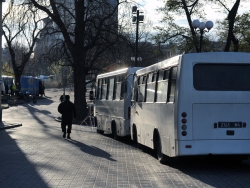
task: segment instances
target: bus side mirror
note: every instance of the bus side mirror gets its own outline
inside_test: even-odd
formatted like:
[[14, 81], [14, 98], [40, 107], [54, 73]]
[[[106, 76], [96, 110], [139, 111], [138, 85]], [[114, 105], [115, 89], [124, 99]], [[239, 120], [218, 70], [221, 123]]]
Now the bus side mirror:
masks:
[[89, 93], [89, 100], [93, 101], [94, 99], [94, 93], [95, 92], [91, 91]]

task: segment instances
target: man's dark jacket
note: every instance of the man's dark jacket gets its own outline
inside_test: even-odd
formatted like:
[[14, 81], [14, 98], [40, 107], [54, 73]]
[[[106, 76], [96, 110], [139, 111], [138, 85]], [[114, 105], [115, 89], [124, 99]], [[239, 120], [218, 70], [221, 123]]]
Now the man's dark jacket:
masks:
[[72, 122], [74, 116], [75, 119], [76, 115], [76, 110], [75, 106], [71, 101], [67, 100], [63, 101], [65, 102], [60, 103], [60, 105], [58, 107], [58, 111], [61, 115], [62, 113], [62, 122]]

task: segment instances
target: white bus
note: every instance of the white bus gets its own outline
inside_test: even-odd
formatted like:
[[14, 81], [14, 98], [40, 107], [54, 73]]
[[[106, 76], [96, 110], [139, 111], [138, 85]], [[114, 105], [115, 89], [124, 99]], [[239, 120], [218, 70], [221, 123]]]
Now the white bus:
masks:
[[179, 156], [202, 155], [235, 155], [241, 159], [246, 159], [250, 153], [250, 53], [220, 52], [212, 52], [210, 53], [197, 53], [180, 55], [139, 70], [135, 74], [131, 111], [131, 139], [141, 144], [156, 150], [158, 159], [161, 162]]
[[97, 76], [96, 83], [96, 97], [94, 107], [94, 111], [95, 121], [97, 125], [97, 132], [103, 134], [104, 132], [111, 133], [115, 140], [118, 136], [125, 136], [130, 135], [130, 115], [131, 99], [131, 95], [133, 84], [133, 74], [140, 68], [127, 68], [119, 70], [103, 74]]

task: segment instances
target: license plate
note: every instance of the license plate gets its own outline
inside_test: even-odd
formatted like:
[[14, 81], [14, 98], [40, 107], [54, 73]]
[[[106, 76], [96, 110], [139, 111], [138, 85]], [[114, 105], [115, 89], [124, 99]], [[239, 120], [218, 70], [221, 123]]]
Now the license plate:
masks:
[[242, 128], [242, 122], [218, 122], [218, 128]]

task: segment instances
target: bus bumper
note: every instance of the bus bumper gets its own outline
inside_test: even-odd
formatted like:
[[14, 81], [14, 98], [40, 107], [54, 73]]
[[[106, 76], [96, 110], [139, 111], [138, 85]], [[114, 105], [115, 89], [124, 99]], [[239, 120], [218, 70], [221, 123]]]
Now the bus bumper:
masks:
[[250, 140], [195, 140], [193, 141], [176, 141], [176, 147], [177, 145], [176, 152], [176, 156], [198, 155], [250, 155]]

